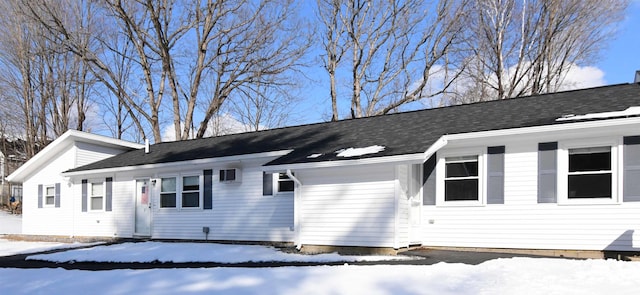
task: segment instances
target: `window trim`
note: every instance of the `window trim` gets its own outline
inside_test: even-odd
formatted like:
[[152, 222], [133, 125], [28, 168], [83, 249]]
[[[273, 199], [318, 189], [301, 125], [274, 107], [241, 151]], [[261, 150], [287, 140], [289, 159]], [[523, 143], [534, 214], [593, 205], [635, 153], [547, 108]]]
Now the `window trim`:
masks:
[[[41, 186], [43, 187], [42, 198], [42, 207], [45, 208], [55, 208], [56, 201], [55, 184], [48, 184]], [[52, 188], [53, 192], [53, 194], [54, 195], [50, 196], [47, 194], [47, 190], [48, 188]], [[47, 203], [47, 198], [50, 197], [54, 197], [52, 198], [53, 202], [50, 204]]]
[[[436, 206], [456, 207], [465, 206], [486, 206], [486, 178], [487, 174], [486, 167], [486, 158], [487, 148], [475, 147], [477, 148], [469, 148], [455, 149], [439, 152], [437, 156], [436, 171]], [[446, 159], [454, 157], [477, 157], [478, 165], [478, 200], [453, 200], [449, 201], [445, 200], [446, 163]]]
[[[599, 139], [587, 139], [558, 142], [557, 159], [557, 201], [558, 205], [582, 205], [621, 204], [621, 194], [620, 189], [622, 186], [622, 163], [621, 165], [622, 158], [619, 152], [622, 142], [622, 138], [603, 138]], [[599, 147], [610, 147], [611, 151], [611, 198], [569, 198], [568, 193], [568, 179], [569, 175], [575, 175], [575, 172], [569, 172], [569, 150], [573, 149], [590, 148], [596, 148]], [[594, 174], [592, 173], [582, 173], [582, 175], [587, 174]]]

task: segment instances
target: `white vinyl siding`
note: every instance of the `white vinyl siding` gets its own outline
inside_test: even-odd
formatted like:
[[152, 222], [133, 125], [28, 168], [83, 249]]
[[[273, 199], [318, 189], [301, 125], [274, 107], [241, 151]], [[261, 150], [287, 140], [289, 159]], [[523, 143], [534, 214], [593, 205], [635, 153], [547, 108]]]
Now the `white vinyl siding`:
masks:
[[631, 250], [638, 247], [639, 240], [636, 232], [640, 227], [640, 220], [638, 216], [640, 202], [623, 206], [601, 205], [579, 206], [559, 206], [554, 204], [514, 205], [458, 208], [454, 207], [440, 208], [424, 207], [425, 221], [433, 220], [433, 224], [425, 224], [423, 233], [424, 245], [435, 246], [506, 248], [541, 249], [609, 250]]
[[305, 171], [300, 171], [295, 175], [303, 182], [300, 209], [301, 243], [313, 245], [362, 246], [381, 247], [395, 247], [396, 222], [395, 215], [396, 208], [395, 199], [396, 185], [394, 165], [373, 165], [371, 166], [331, 168], [320, 169]]
[[[118, 153], [118, 149], [107, 148], [85, 143], [78, 143], [65, 146], [54, 158], [32, 175], [28, 177], [23, 184], [23, 206], [22, 233], [30, 235], [86, 236], [111, 237], [131, 237], [130, 222], [132, 218], [128, 209], [132, 207], [132, 203], [128, 203], [128, 198], [125, 192], [121, 190], [121, 184], [114, 184], [114, 193], [113, 212], [107, 212], [103, 209], [98, 211], [82, 212], [81, 183], [80, 178], [69, 184], [69, 179], [61, 177], [60, 173], [76, 167], [109, 157]], [[48, 181], [43, 187], [43, 205], [45, 201], [44, 196], [46, 186], [60, 183], [60, 200], [55, 202], [60, 202], [59, 207], [52, 206], [37, 210], [38, 185], [44, 180]], [[105, 201], [103, 197], [103, 205]]]
[[[528, 141], [520, 140], [507, 141], [504, 160], [505, 204], [498, 206], [457, 207], [453, 206], [423, 206], [422, 240], [424, 245], [433, 246], [545, 249], [605, 250], [621, 250], [632, 251], [640, 246], [640, 219], [637, 214], [640, 210], [640, 203], [636, 202], [605, 203], [601, 204], [593, 203], [538, 203], [537, 192], [538, 166], [538, 143], [534, 138]], [[580, 148], [601, 146], [593, 143], [602, 142], [597, 139], [581, 141]], [[559, 148], [573, 148], [575, 145], [558, 140]], [[613, 167], [621, 160], [614, 157]], [[565, 171], [564, 176], [558, 173], [558, 180], [568, 175]], [[620, 145], [612, 144], [612, 149], [617, 149]]]
[[101, 160], [105, 159], [123, 152], [119, 149], [98, 146], [82, 142], [78, 142], [74, 145], [76, 146], [75, 161], [75, 166], [78, 167], [82, 166]]
[[[164, 210], [159, 207], [159, 198], [153, 198], [152, 212], [153, 218], [151, 234], [153, 238], [180, 239], [206, 239], [202, 227], [209, 227], [208, 239], [213, 240], [258, 241], [292, 242], [294, 234], [293, 229], [293, 197], [265, 198], [262, 194], [262, 162], [247, 162], [243, 170], [243, 182], [226, 182], [212, 181], [212, 210]], [[202, 167], [210, 170], [214, 165]], [[157, 184], [155, 189], [159, 192]]]

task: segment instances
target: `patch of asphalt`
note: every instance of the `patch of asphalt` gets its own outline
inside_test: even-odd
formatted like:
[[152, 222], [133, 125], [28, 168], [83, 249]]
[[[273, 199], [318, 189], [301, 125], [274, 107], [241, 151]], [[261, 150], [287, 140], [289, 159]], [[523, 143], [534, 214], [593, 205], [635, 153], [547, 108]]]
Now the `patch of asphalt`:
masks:
[[[323, 262], [293, 262], [275, 261], [231, 263], [209, 262], [162, 262], [158, 261], [146, 262], [103, 262], [81, 261], [56, 262], [41, 260], [26, 260], [28, 256], [40, 254], [49, 254], [77, 249], [94, 247], [95, 245], [82, 247], [58, 249], [34, 253], [22, 254], [0, 257], [0, 268], [34, 269], [39, 268], [62, 268], [68, 270], [81, 270], [96, 271], [130, 269], [136, 270], [143, 269], [166, 269], [189, 268], [224, 268], [228, 267], [239, 268], [264, 268], [287, 267], [330, 266], [353, 265], [431, 265], [442, 262], [449, 263], [458, 263], [476, 265], [492, 259], [520, 257], [550, 257], [544, 256], [503, 253], [481, 252], [424, 249], [410, 250], [399, 253], [398, 256], [409, 256], [413, 259], [388, 260], [380, 261], [345, 261]], [[116, 242], [107, 244], [118, 244]]]

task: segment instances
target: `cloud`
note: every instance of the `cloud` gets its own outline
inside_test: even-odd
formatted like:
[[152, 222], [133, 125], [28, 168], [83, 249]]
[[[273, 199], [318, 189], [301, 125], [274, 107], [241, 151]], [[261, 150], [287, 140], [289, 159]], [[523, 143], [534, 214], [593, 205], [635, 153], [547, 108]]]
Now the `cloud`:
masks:
[[581, 67], [574, 64], [569, 69], [562, 84], [560, 85], [559, 90], [569, 90], [601, 86], [606, 84], [604, 77], [605, 73], [597, 67], [587, 66]]

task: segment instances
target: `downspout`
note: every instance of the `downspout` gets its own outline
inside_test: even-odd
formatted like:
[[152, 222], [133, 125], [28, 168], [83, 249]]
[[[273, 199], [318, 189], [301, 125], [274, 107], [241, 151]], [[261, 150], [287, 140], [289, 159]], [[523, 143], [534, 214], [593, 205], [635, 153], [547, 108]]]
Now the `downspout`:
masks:
[[290, 169], [286, 169], [286, 174], [290, 179], [294, 181], [298, 189], [294, 189], [294, 234], [295, 236], [294, 241], [297, 251], [301, 250], [302, 246], [300, 235], [300, 221], [299, 223], [301, 208], [301, 191], [302, 183], [299, 179], [295, 177]]

